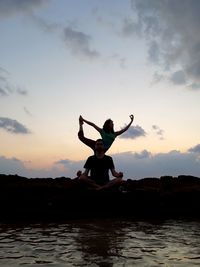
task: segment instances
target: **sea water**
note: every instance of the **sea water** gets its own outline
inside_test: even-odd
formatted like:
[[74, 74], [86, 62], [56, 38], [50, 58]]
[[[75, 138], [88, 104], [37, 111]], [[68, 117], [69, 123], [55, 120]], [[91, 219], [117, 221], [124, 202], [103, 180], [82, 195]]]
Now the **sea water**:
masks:
[[171, 267], [178, 266], [185, 267], [200, 266], [200, 221], [173, 220], [161, 221], [140, 221], [116, 219], [91, 219], [89, 220], [80, 220], [68, 221], [64, 223], [38, 224], [0, 224], [0, 267], [25, 266], [23, 267], [50, 266], [54, 267], [79, 266], [96, 266], [109, 267], [113, 266], [118, 267], [122, 266], [155, 267]]

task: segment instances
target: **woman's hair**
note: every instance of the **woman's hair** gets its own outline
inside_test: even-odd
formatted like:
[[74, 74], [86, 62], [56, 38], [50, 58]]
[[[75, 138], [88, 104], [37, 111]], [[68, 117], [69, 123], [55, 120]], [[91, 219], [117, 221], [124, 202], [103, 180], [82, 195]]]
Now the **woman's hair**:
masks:
[[109, 132], [114, 133], [114, 131], [113, 126], [111, 129], [110, 127], [110, 123], [113, 121], [110, 119], [108, 119], [104, 122], [103, 129], [106, 133], [111, 133]]

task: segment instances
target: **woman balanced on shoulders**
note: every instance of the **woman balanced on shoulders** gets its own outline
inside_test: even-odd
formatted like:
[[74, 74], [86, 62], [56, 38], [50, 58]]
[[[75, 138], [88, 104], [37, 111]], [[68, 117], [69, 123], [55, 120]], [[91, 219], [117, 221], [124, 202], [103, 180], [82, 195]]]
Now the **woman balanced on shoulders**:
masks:
[[80, 128], [79, 129], [78, 136], [81, 141], [88, 146], [93, 150], [94, 150], [95, 146], [95, 141], [91, 139], [86, 138], [84, 135], [83, 128], [83, 124], [84, 122], [89, 125], [96, 129], [100, 134], [104, 144], [105, 149], [105, 153], [108, 150], [114, 141], [116, 137], [122, 134], [126, 131], [128, 130], [128, 129], [131, 125], [134, 119], [134, 115], [130, 115], [130, 120], [129, 124], [122, 129], [118, 131], [114, 131], [114, 125], [112, 120], [110, 119], [106, 120], [102, 128], [99, 127], [92, 122], [89, 121], [85, 119], [81, 116], [79, 118], [79, 124]]

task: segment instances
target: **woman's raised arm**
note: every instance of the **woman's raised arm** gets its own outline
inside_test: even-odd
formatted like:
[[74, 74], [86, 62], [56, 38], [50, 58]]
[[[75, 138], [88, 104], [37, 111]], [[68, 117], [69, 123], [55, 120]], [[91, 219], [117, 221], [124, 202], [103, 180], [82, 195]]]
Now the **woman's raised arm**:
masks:
[[82, 117], [83, 122], [84, 122], [96, 129], [98, 132], [101, 132], [102, 129], [96, 125], [94, 123], [87, 120], [86, 120]]
[[128, 129], [131, 125], [134, 119], [134, 117], [135, 116], [131, 115], [129, 116], [131, 120], [129, 124], [119, 131], [116, 131], [115, 134], [116, 136], [120, 135], [126, 131], [128, 130]]

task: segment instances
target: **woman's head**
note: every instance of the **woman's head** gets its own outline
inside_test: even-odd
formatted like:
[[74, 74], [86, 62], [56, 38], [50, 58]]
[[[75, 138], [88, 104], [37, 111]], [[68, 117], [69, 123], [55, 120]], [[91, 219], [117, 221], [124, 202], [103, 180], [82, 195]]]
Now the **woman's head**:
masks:
[[103, 130], [107, 133], [111, 133], [109, 132], [114, 133], [114, 125], [112, 120], [111, 119], [107, 119], [104, 124], [103, 126]]

